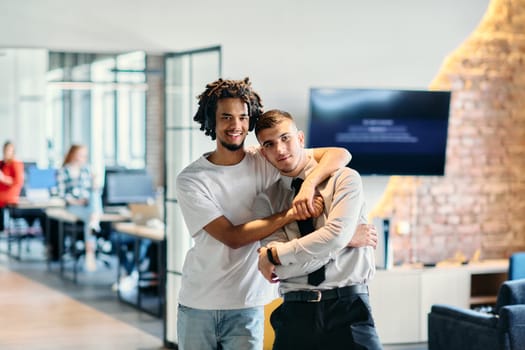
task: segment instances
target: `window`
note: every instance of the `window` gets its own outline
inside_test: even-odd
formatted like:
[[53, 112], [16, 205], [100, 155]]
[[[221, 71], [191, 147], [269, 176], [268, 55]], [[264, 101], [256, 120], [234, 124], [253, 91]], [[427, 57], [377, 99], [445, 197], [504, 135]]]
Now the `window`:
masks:
[[147, 88], [145, 70], [146, 56], [143, 51], [122, 54], [98, 54], [49, 52], [48, 90], [49, 102], [47, 116], [51, 121], [50, 140], [56, 140], [53, 151], [58, 159], [62, 159], [64, 153], [72, 143], [82, 143], [90, 147], [90, 161], [96, 173], [102, 173], [105, 166], [124, 166], [132, 168], [143, 168], [145, 164], [145, 148], [146, 92]]

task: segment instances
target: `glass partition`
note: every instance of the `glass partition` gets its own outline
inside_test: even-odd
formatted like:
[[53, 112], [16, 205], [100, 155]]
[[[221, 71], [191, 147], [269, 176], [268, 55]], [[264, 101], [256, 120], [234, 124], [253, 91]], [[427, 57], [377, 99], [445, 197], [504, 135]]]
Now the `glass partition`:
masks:
[[73, 143], [82, 143], [90, 148], [91, 163], [96, 172], [102, 174], [105, 166], [123, 166], [133, 168], [143, 168], [145, 164], [146, 135], [145, 131], [146, 113], [146, 54], [140, 50], [136, 52], [112, 54], [97, 54], [62, 52], [50, 52], [47, 79], [49, 102], [46, 113], [52, 125], [51, 132], [51, 144], [53, 157], [60, 160], [69, 145]]
[[204, 90], [206, 84], [219, 78], [221, 74], [221, 51], [219, 46], [209, 49], [173, 54], [166, 57], [166, 118], [165, 139], [166, 197], [165, 201], [167, 249], [166, 304], [166, 341], [177, 343], [176, 322], [177, 298], [180, 286], [180, 277], [182, 273], [182, 266], [186, 253], [192, 247], [192, 240], [186, 228], [181, 211], [176, 199], [175, 186], [176, 177], [183, 168], [207, 151], [214, 149], [216, 143], [199, 130], [198, 124], [192, 120], [197, 108], [197, 95]]

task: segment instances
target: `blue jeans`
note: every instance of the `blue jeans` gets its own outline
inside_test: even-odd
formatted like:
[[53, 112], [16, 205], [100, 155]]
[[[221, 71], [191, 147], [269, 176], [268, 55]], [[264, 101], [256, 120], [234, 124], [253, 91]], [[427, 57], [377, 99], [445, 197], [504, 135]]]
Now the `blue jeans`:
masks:
[[[135, 266], [135, 257], [128, 257], [128, 252], [132, 252], [134, 254], [133, 248], [136, 238], [125, 234], [121, 234], [117, 232], [113, 232], [110, 237], [111, 242], [113, 247], [117, 247], [117, 245], [120, 245], [118, 250], [119, 252], [119, 260], [121, 265], [125, 270], [127, 275], [131, 274], [133, 270], [139, 270], [140, 265], [148, 256], [148, 250], [151, 245], [152, 241], [147, 239], [140, 239], [138, 253], [137, 262], [139, 266]], [[150, 268], [155, 263], [150, 260]]]
[[264, 307], [259, 307], [231, 310], [201, 310], [179, 305], [178, 310], [177, 330], [178, 336], [178, 345], [180, 350], [262, 350], [263, 345], [264, 325]]
[[78, 217], [82, 221], [84, 225], [84, 239], [86, 243], [89, 242], [94, 246], [95, 242], [95, 237], [91, 233], [90, 221], [92, 215], [96, 213], [98, 214], [102, 213], [102, 203], [100, 194], [96, 191], [91, 191], [89, 200], [88, 205], [84, 206], [72, 205], [67, 206], [67, 210]]

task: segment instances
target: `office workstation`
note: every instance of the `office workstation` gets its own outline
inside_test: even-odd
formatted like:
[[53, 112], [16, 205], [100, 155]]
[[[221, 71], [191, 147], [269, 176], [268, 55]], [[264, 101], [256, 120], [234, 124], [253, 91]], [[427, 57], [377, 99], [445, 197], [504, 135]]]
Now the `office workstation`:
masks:
[[[26, 172], [25, 182], [22, 195], [16, 204], [10, 204], [7, 208], [6, 217], [8, 225], [6, 230], [7, 252], [8, 256], [18, 259], [23, 259], [22, 248], [23, 241], [32, 238], [39, 238], [44, 246], [44, 256], [40, 258], [47, 261], [48, 269], [51, 269], [51, 262], [59, 261], [59, 269], [61, 276], [65, 276], [67, 260], [71, 260], [72, 279], [76, 282], [79, 268], [79, 260], [82, 256], [85, 244], [81, 226], [88, 225], [84, 218], [78, 216], [75, 212], [70, 210], [65, 200], [57, 195], [57, 172], [55, 168], [42, 169], [33, 164]], [[120, 169], [107, 169], [102, 193], [97, 193], [104, 205], [101, 211], [96, 213], [98, 221], [103, 229], [99, 228], [97, 234], [97, 254], [109, 243], [112, 233], [112, 224], [116, 222], [125, 222], [133, 219], [128, 207], [137, 203], [150, 203], [146, 205], [156, 208], [158, 203], [151, 175], [144, 169]], [[29, 251], [30, 243], [26, 243], [27, 255], [31, 255]], [[57, 249], [57, 256], [52, 253], [53, 249]], [[159, 213], [156, 217], [160, 223], [161, 217]], [[22, 224], [16, 224], [20, 220], [26, 221]], [[11, 247], [16, 242], [16, 250]], [[38, 231], [38, 235], [31, 231]]]
[[[155, 327], [139, 326], [158, 337], [160, 346], [173, 347], [177, 344], [177, 307], [184, 257], [194, 244], [185, 224], [175, 190], [176, 177], [184, 167], [216, 146], [192, 119], [198, 107], [196, 96], [210, 82], [219, 77], [239, 79], [249, 76], [266, 109], [279, 108], [293, 113], [309, 147], [338, 145], [347, 148], [354, 157], [348, 165], [361, 173], [370, 222], [388, 222], [388, 244], [380, 247], [390, 259], [378, 267], [369, 289], [378, 332], [386, 349], [440, 349], [430, 345], [427, 315], [436, 303], [477, 310], [494, 306], [499, 287], [507, 277], [508, 259], [514, 252], [525, 250], [523, 227], [523, 147], [522, 69], [519, 62], [522, 46], [514, 45], [521, 19], [501, 23], [496, 13], [514, 13], [515, 7], [498, 0], [447, 1], [420, 6], [415, 0], [402, 4], [363, 4], [356, 1], [306, 5], [268, 3], [254, 5], [255, 14], [248, 15], [249, 29], [241, 33], [229, 21], [212, 30], [197, 4], [181, 6], [154, 1], [131, 9], [122, 1], [104, 5], [107, 22], [94, 19], [86, 4], [56, 2], [69, 10], [67, 24], [51, 9], [34, 3], [35, 9], [11, 3], [21, 20], [5, 19], [6, 32], [34, 33], [0, 38], [0, 141], [13, 140], [30, 180], [32, 171], [59, 169], [69, 144], [82, 143], [89, 148], [89, 162], [100, 186], [104, 214], [109, 214], [101, 225], [100, 258], [110, 255], [111, 268], [99, 263], [93, 275], [83, 270], [83, 255], [74, 253], [78, 259], [64, 261], [64, 279], [53, 288], [91, 288], [108, 291], [102, 299], [139, 305], [134, 311], [142, 315], [141, 304], [158, 320]], [[54, 192], [37, 190], [40, 183], [9, 207], [12, 218], [34, 209], [55, 219], [54, 233], [62, 229], [61, 242], [82, 236], [78, 218], [67, 214]], [[161, 253], [154, 256], [161, 282], [123, 300], [120, 288], [110, 289], [128, 274], [119, 257], [123, 251], [136, 266], [143, 240], [148, 240]], [[25, 269], [47, 263], [45, 255], [32, 259], [39, 249], [25, 250], [25, 243], [37, 248], [44, 239], [17, 240], [0, 240], [1, 264], [31, 276]], [[133, 223], [128, 203], [142, 202], [143, 186], [147, 186], [161, 212], [161, 222]], [[398, 101], [387, 94], [417, 94], [418, 110], [410, 116], [400, 106], [392, 116], [386, 101]], [[59, 262], [50, 262], [48, 279], [59, 278]], [[102, 287], [93, 282], [96, 275], [110, 275]], [[385, 143], [383, 130], [390, 130], [395, 143]], [[242, 2], [232, 13], [246, 19]], [[12, 220], [13, 228], [27, 228], [23, 221]], [[41, 13], [41, 21], [31, 24], [34, 11]], [[258, 144], [250, 131], [245, 145]], [[93, 32], [86, 31], [87, 23], [100, 23]], [[213, 4], [207, 13], [225, 14]], [[112, 248], [101, 251], [104, 243], [118, 244]], [[349, 121], [348, 117], [361, 113], [363, 107], [369, 111]], [[449, 268], [445, 263], [461, 255]], [[161, 295], [150, 303], [150, 295]]]
[[[5, 230], [7, 245], [7, 254], [12, 257], [19, 259], [23, 259], [23, 252], [22, 247], [23, 241], [35, 238], [42, 237], [46, 243], [48, 238], [44, 236], [42, 226], [46, 225], [45, 215], [45, 211], [50, 208], [62, 208], [65, 204], [63, 199], [51, 194], [56, 188], [56, 169], [52, 168], [41, 169], [34, 163], [24, 163], [25, 180], [21, 192], [21, 196], [16, 203], [8, 205], [5, 218], [7, 225], [7, 229]], [[13, 243], [16, 243], [16, 252], [11, 250]], [[25, 249], [29, 250], [29, 243]]]
[[[158, 317], [163, 317], [164, 295], [165, 237], [163, 210], [153, 186], [153, 178], [147, 171], [136, 169], [127, 170], [117, 169], [107, 170], [103, 195], [104, 211], [114, 215], [125, 215], [127, 220], [113, 221], [111, 226], [115, 248], [115, 254], [118, 258], [116, 285], [117, 295], [120, 300]], [[143, 267], [145, 259], [148, 259], [148, 267]], [[154, 291], [154, 293], [144, 293], [147, 288]], [[154, 254], [147, 254], [153, 250]], [[127, 276], [122, 276], [124, 272]]]
[[[129, 209], [135, 205], [143, 205], [157, 209], [158, 203], [153, 185], [152, 176], [144, 169], [133, 169], [119, 168], [118, 170], [108, 169], [105, 174], [105, 182], [101, 193], [96, 194], [100, 196], [103, 205], [100, 211], [95, 213], [99, 227], [93, 231], [96, 236], [96, 257], [101, 258], [103, 254], [116, 253], [117, 258], [119, 250], [119, 240], [114, 238], [119, 232], [114, 230], [114, 223], [134, 221], [133, 211]], [[77, 282], [80, 259], [85, 259], [85, 239], [82, 235], [82, 226], [90, 224], [66, 206], [61, 208], [50, 208], [45, 211], [47, 226], [52, 221], [57, 222], [58, 236], [58, 258], [61, 276], [65, 276], [67, 259], [69, 263], [73, 281]], [[48, 266], [53, 257], [48, 254]], [[161, 217], [159, 213], [156, 218], [160, 223]], [[141, 225], [146, 226], [147, 222], [143, 221]], [[117, 271], [117, 278], [120, 277], [120, 271]], [[106, 265], [111, 265], [106, 260]], [[115, 242], [117, 246], [112, 246]]]

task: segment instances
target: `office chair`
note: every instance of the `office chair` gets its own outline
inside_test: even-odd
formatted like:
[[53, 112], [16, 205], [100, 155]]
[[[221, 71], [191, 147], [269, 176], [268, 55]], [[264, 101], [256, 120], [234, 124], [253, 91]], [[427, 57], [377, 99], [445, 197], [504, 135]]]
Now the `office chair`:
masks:
[[509, 260], [509, 265], [508, 278], [509, 280], [524, 279], [525, 277], [525, 252], [518, 252], [513, 254], [512, 254]]
[[[16, 259], [22, 259], [22, 244], [25, 240], [26, 246], [25, 251], [30, 254], [31, 250], [31, 240], [36, 239], [44, 240], [44, 236], [42, 231], [40, 217], [40, 209], [19, 209], [15, 206], [9, 206], [4, 208], [5, 222], [5, 235], [7, 242], [7, 251], [8, 255]], [[14, 242], [16, 242], [17, 248], [17, 253], [13, 252], [11, 247]], [[34, 225], [38, 219], [39, 225]]]

